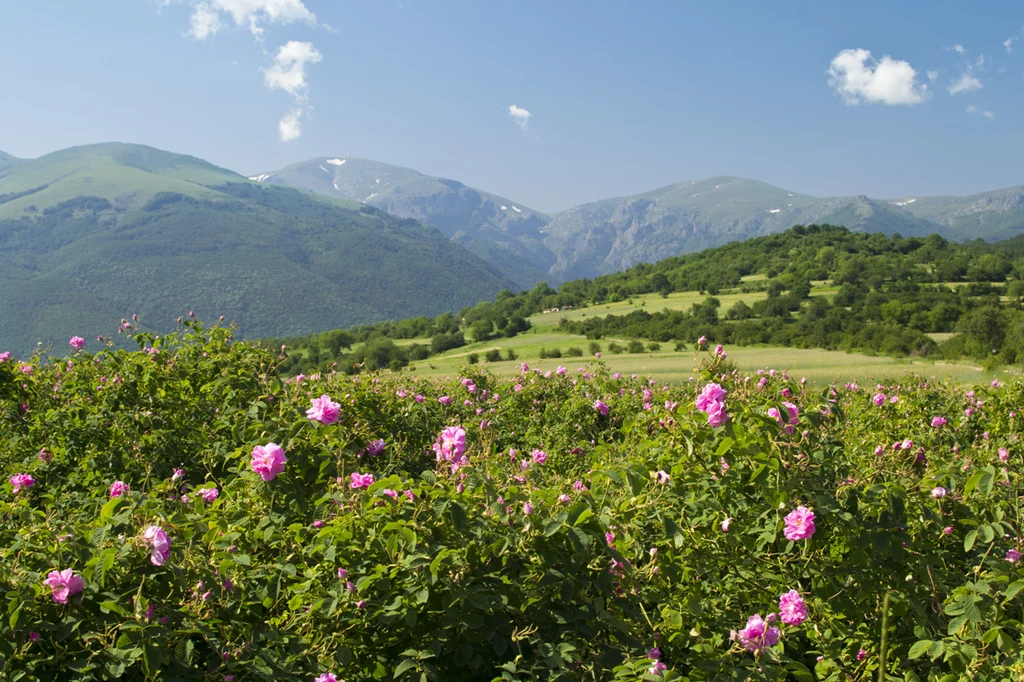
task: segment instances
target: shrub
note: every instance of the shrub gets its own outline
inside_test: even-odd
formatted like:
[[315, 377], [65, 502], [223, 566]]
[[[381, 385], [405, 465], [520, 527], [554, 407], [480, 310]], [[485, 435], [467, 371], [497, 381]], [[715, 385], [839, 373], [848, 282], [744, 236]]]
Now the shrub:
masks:
[[583, 350], [578, 347], [569, 347], [566, 352], [567, 357], [583, 357]]
[[479, 355], [476, 353], [471, 353], [467, 356], [467, 360], [469, 364], [475, 364], [479, 363]]
[[588, 354], [593, 355], [602, 351], [601, 345], [595, 341], [588, 344]]
[[627, 352], [631, 354], [636, 354], [644, 352], [644, 344], [639, 340], [634, 339], [629, 341], [627, 345]]
[[487, 362], [496, 362], [501, 360], [501, 349], [491, 349], [486, 351], [485, 358]]
[[625, 349], [621, 346], [615, 342], [608, 343], [608, 351], [613, 354], [619, 354], [623, 353]]
[[657, 342], [651, 342], [647, 344], [647, 349], [652, 352], [657, 352], [661, 350], [661, 344]]
[[[871, 391], [851, 385], [815, 391], [777, 371], [748, 379], [708, 356], [697, 370], [701, 382], [654, 393], [645, 380], [587, 374], [500, 380], [474, 367], [453, 380], [425, 382], [400, 373], [353, 377], [333, 373], [282, 382], [275, 374], [276, 354], [232, 340], [230, 331], [190, 323], [159, 339], [131, 328], [130, 337], [155, 353], [114, 349], [64, 358], [0, 362], [0, 459], [7, 479], [0, 496], [0, 582], [8, 607], [0, 623], [0, 666], [11, 679], [310, 679], [329, 671], [347, 680], [644, 679], [656, 654], [668, 679], [899, 679], [1021, 680], [1024, 669], [1017, 642], [1024, 587], [1018, 515], [1022, 461], [1011, 416], [1024, 401], [1024, 382], [962, 389], [913, 377]], [[754, 655], [748, 618], [778, 613], [779, 643]], [[60, 570], [74, 573], [70, 594], [59, 592]]]
[[517, 360], [518, 356], [512, 348], [508, 348], [506, 351], [506, 360], [511, 361]]

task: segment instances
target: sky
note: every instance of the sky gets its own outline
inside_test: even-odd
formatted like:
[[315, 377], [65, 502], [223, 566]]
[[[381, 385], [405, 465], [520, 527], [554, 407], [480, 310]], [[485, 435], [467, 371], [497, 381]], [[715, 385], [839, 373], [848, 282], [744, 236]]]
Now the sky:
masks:
[[541, 211], [556, 211], [591, 201], [719, 175], [750, 177], [796, 192], [820, 196], [863, 194], [878, 198], [966, 194], [1024, 183], [1024, 3], [1013, 1], [705, 2], [394, 0], [44, 0], [0, 3], [0, 150], [27, 159], [73, 145], [112, 141], [134, 142], [193, 155], [250, 176], [322, 155], [370, 158], [465, 182]]

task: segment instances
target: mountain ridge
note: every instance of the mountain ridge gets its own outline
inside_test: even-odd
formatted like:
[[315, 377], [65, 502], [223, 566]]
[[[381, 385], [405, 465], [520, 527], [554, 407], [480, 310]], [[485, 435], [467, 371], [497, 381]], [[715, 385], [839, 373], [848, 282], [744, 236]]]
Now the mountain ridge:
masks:
[[1024, 231], [1024, 185], [959, 197], [907, 197], [883, 200], [862, 195], [819, 197], [785, 190], [758, 180], [728, 176], [678, 182], [640, 193], [598, 200], [550, 214], [529, 209], [522, 204], [453, 180], [427, 175], [415, 170], [356, 157], [326, 156], [296, 163], [282, 169], [249, 177], [252, 181], [296, 187], [372, 205], [395, 215], [417, 219], [442, 231], [514, 279], [521, 288], [528, 288], [541, 279], [553, 284], [581, 277], [592, 277], [626, 268], [637, 263], [695, 251], [746, 238], [779, 232], [797, 224], [831, 223], [847, 225], [851, 230], [918, 236], [934, 233], [960, 241], [979, 237], [994, 240], [1010, 238]]

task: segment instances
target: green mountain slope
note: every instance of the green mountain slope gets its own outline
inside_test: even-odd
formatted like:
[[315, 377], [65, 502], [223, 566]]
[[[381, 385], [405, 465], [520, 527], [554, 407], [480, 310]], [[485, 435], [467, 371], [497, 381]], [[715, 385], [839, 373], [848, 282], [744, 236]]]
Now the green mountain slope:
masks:
[[22, 160], [0, 151], [0, 176], [2, 176], [20, 162]]
[[522, 288], [529, 288], [545, 277], [556, 259], [543, 243], [541, 229], [549, 221], [547, 216], [507, 199], [468, 187], [457, 181], [424, 175], [414, 170], [358, 158], [323, 157], [291, 165], [278, 171], [251, 176], [250, 180], [265, 184], [279, 184], [368, 204], [396, 216], [414, 219], [434, 227], [493, 265]]
[[114, 144], [75, 148], [16, 164], [0, 180], [0, 348], [25, 353], [39, 341], [54, 341], [70, 331], [86, 337], [109, 332], [118, 319], [134, 312], [159, 330], [190, 309], [207, 319], [222, 315], [240, 324], [243, 333], [251, 336], [284, 335], [420, 314], [433, 315], [477, 302], [512, 284], [487, 264], [434, 229], [363, 205], [355, 210], [290, 188], [257, 185], [238, 175], [193, 158], [139, 146]]

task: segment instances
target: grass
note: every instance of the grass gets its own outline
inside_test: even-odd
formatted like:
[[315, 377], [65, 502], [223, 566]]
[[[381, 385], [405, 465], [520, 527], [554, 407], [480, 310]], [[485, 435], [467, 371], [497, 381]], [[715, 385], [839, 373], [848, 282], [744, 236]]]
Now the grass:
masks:
[[[602, 317], [608, 315], [625, 315], [637, 310], [643, 310], [652, 313], [668, 310], [689, 310], [692, 305], [703, 302], [709, 295], [693, 291], [672, 293], [666, 298], [657, 293], [633, 296], [632, 303], [624, 301], [552, 313], [541, 313], [527, 318], [535, 327], [554, 328], [563, 317], [573, 321], [589, 317]], [[765, 292], [736, 292], [721, 294], [716, 297], [721, 301], [721, 310], [723, 314], [737, 302], [742, 300], [749, 305], [767, 297]]]
[[[989, 381], [995, 375], [969, 365], [935, 363], [921, 360], [899, 359], [816, 349], [804, 349], [773, 347], [733, 347], [728, 349], [729, 357], [744, 373], [764, 368], [784, 370], [797, 377], [806, 377], [809, 383], [821, 385], [839, 381], [856, 381], [866, 385], [878, 381], [902, 380], [912, 373], [965, 385]], [[573, 369], [598, 361], [587, 352], [588, 340], [582, 337], [550, 332], [538, 332], [464, 347], [414, 364], [408, 371], [422, 377], [432, 378], [454, 376], [468, 363], [468, 356], [474, 352], [480, 357], [480, 366], [500, 376], [517, 372], [522, 362], [547, 370], [562, 365]], [[694, 359], [692, 350], [677, 352], [671, 342], [662, 344], [662, 351], [635, 354], [612, 354], [606, 351], [611, 339], [598, 341], [603, 350], [601, 360], [611, 371], [627, 374], [649, 375], [660, 382], [678, 383], [693, 375]], [[502, 349], [502, 358], [510, 347], [518, 356], [516, 361], [484, 362], [484, 351], [494, 348]], [[541, 348], [562, 350], [563, 358], [540, 360], [539, 355]], [[584, 357], [566, 357], [565, 352], [571, 345], [584, 350]]]

